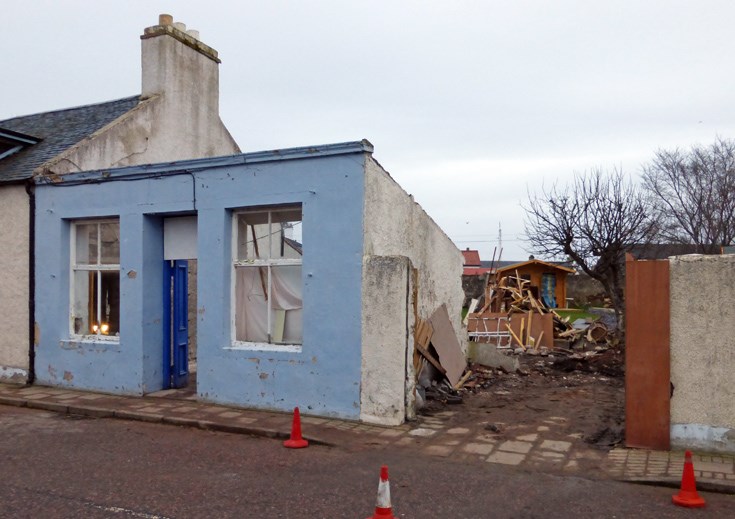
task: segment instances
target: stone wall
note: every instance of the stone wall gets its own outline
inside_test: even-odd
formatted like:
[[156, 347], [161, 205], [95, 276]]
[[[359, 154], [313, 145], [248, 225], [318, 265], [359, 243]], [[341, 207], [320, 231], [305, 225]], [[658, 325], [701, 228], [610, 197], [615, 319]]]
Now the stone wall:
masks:
[[603, 306], [606, 298], [604, 288], [601, 283], [582, 272], [575, 274], [566, 276], [567, 290], [567, 297], [569, 300], [568, 307], [579, 307], [592, 306], [596, 307]]
[[464, 294], [464, 299], [462, 305], [463, 308], [468, 308], [472, 299], [476, 299], [480, 300], [484, 295], [488, 280], [489, 274], [484, 274], [480, 275], [462, 275], [462, 287]]

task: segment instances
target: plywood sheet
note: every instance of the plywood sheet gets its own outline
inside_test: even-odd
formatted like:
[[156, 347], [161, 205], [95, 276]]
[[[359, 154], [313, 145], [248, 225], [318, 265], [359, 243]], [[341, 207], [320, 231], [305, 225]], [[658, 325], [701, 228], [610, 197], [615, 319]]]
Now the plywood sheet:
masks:
[[433, 334], [431, 338], [431, 343], [434, 347], [439, 357], [439, 361], [446, 371], [446, 375], [452, 385], [457, 384], [461, 377], [466, 366], [466, 360], [463, 354], [454, 329], [449, 318], [448, 312], [445, 304], [444, 304], [436, 310], [429, 319], [429, 321], [433, 329]]
[[[553, 338], [553, 314], [541, 314], [533, 311], [533, 317], [530, 319], [531, 323], [530, 337], [535, 338], [535, 347], [545, 347], [550, 349], [554, 347]], [[524, 341], [524, 346], [530, 346], [531, 341], [527, 339], [529, 334], [528, 331], [529, 313], [517, 312], [512, 313], [510, 322], [511, 328], [516, 335]], [[523, 330], [523, 337], [520, 337], [522, 321], [524, 323]], [[512, 345], [518, 345], [517, 341], [513, 338]], [[541, 342], [537, 341], [541, 336]], [[540, 333], [543, 332], [543, 337]]]

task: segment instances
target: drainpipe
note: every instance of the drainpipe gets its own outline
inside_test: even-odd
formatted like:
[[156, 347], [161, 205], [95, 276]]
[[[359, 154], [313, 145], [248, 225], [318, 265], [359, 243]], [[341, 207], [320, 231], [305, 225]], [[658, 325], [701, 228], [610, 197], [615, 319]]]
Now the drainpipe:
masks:
[[27, 384], [33, 384], [35, 380], [35, 187], [33, 177], [26, 182], [25, 188], [29, 198], [29, 298], [28, 302], [29, 320], [28, 326], [29, 332], [29, 350], [28, 354], [29, 364]]

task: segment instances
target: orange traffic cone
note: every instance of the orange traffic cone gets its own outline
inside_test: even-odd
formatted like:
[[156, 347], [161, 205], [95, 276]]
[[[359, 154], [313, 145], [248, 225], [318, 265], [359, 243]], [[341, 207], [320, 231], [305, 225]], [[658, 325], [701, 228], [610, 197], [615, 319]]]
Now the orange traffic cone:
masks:
[[672, 497], [673, 503], [679, 506], [688, 507], [704, 507], [706, 503], [697, 493], [691, 452], [687, 450], [685, 453], [685, 460], [681, 484], [680, 492]]
[[388, 476], [388, 467], [384, 465], [381, 467], [379, 484], [375, 511], [373, 516], [372, 516], [367, 519], [396, 519], [392, 512], [390, 496], [390, 490]]
[[308, 441], [302, 438], [301, 425], [299, 408], [295, 406], [294, 411], [291, 434], [290, 435], [290, 439], [284, 441], [283, 445], [288, 448], [304, 448], [308, 446]]

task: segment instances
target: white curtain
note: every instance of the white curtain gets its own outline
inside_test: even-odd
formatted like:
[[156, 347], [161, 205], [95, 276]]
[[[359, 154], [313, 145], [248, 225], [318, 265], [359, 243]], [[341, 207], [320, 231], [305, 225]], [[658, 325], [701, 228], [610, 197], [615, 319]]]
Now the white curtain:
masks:
[[[268, 282], [267, 267], [236, 267], [236, 339], [241, 341], [256, 342], [268, 342], [268, 322], [267, 318], [268, 306], [264, 290]], [[274, 310], [285, 310], [285, 318], [283, 338], [284, 342], [300, 343], [302, 335], [302, 282], [300, 265], [271, 267], [271, 301], [270, 307]], [[271, 313], [271, 325], [276, 320]]]

